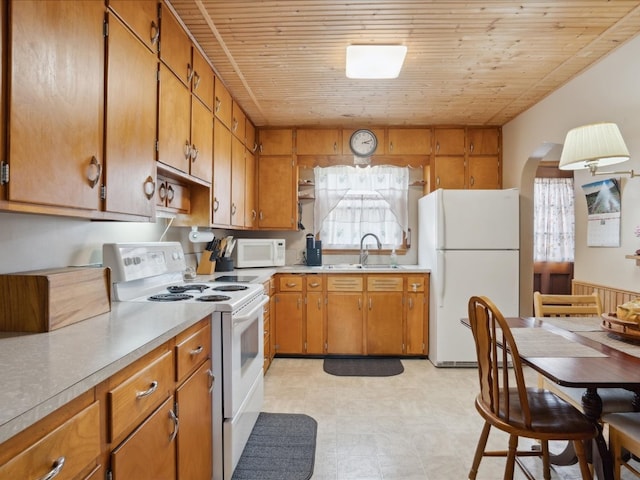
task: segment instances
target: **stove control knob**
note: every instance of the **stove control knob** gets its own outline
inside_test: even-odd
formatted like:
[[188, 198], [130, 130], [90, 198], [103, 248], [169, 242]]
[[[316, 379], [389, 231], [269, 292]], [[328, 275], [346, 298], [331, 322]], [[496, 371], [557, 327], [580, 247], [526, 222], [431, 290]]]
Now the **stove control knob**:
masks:
[[125, 257], [123, 260], [124, 265], [126, 266], [130, 266], [133, 262], [131, 258], [129, 257]]
[[133, 263], [136, 265], [138, 265], [142, 263], [142, 261], [140, 257], [136, 256], [137, 257], [133, 257]]

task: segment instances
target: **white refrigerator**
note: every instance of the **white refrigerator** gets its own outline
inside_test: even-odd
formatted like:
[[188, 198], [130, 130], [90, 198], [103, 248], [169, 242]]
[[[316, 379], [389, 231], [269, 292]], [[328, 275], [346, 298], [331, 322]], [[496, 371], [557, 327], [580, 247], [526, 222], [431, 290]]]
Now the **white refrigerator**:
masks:
[[447, 190], [439, 189], [419, 199], [418, 262], [420, 266], [430, 269], [429, 358], [436, 367], [467, 367], [477, 365], [475, 349], [471, 330], [460, 323], [460, 319], [468, 317], [468, 299], [475, 294], [489, 297], [506, 317], [519, 315], [519, 193], [517, 189], [494, 190]]

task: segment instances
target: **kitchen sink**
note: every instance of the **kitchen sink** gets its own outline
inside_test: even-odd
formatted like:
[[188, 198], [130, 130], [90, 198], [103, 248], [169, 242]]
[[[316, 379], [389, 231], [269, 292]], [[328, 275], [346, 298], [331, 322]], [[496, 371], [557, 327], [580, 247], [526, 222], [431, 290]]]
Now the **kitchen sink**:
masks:
[[355, 270], [362, 269], [366, 270], [369, 269], [373, 270], [382, 269], [399, 269], [400, 267], [396, 265], [384, 264], [368, 264], [364, 265], [360, 264], [330, 264], [328, 265], [324, 265], [323, 268], [329, 270]]

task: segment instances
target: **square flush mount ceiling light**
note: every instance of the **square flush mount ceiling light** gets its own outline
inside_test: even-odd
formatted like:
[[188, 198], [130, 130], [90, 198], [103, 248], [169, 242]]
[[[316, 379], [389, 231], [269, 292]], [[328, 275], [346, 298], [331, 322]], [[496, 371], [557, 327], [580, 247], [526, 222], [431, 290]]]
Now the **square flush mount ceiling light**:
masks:
[[402, 45], [352, 45], [347, 47], [346, 62], [346, 77], [356, 79], [386, 79], [397, 78], [400, 72], [407, 51], [407, 47]]

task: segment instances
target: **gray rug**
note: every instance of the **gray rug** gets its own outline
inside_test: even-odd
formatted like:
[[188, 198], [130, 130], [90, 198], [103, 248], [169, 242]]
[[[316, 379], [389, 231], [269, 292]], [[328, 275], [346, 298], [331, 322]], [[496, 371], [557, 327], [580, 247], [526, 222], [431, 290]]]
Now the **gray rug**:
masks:
[[327, 373], [337, 376], [360, 376], [381, 377], [399, 375], [405, 370], [399, 358], [324, 358], [323, 370]]
[[312, 476], [315, 456], [317, 423], [312, 417], [302, 414], [281, 414], [261, 412], [254, 427], [232, 477], [232, 480], [307, 480]]

